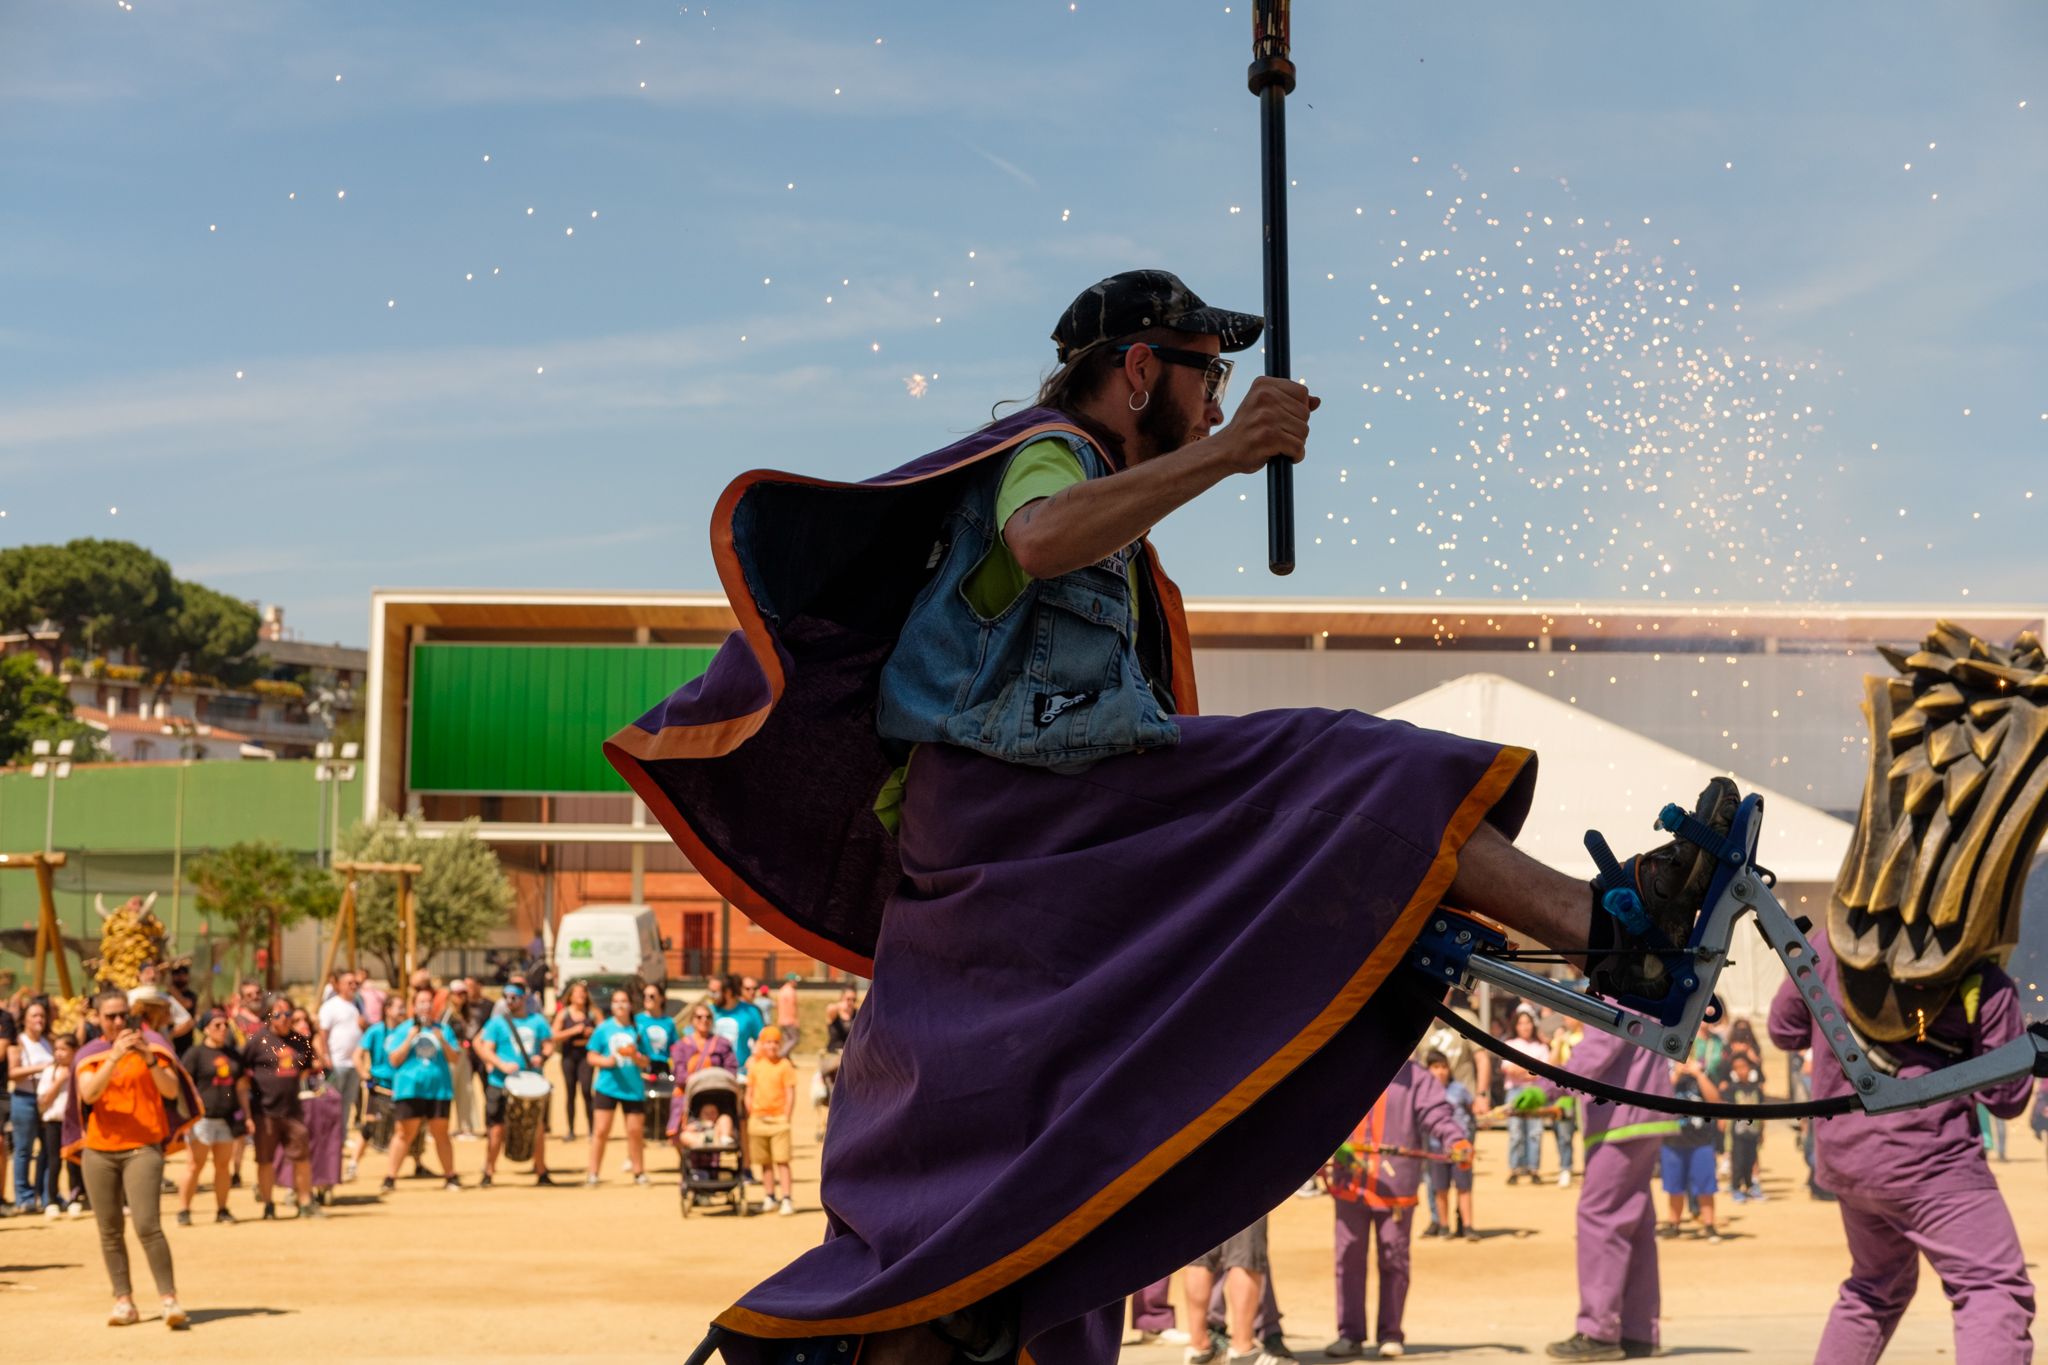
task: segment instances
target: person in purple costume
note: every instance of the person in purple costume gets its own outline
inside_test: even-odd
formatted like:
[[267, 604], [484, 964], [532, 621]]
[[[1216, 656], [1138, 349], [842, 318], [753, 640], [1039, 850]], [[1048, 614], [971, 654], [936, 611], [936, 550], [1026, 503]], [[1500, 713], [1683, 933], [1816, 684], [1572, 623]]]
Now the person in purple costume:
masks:
[[[1415, 1046], [1438, 988], [1403, 964], [1433, 908], [1447, 899], [1544, 945], [1586, 953], [1601, 990], [1661, 996], [1663, 964], [1595, 907], [1591, 889], [1513, 848], [1535, 781], [1535, 755], [1349, 712], [1310, 709], [1199, 716], [1186, 613], [1147, 536], [1158, 521], [1219, 483], [1303, 455], [1316, 399], [1298, 382], [1258, 377], [1221, 431], [1228, 353], [1254, 346], [1263, 320], [1210, 307], [1166, 271], [1133, 271], [1101, 281], [1077, 297], [1053, 329], [1058, 361], [1033, 406], [864, 484], [757, 469], [729, 484], [712, 516], [712, 550], [739, 626], [698, 678], [608, 740], [605, 755], [720, 894], [793, 947], [875, 982], [839, 1071], [822, 1179], [827, 1238], [717, 1316], [715, 1345], [731, 1365], [1023, 1361], [1039, 1365], [1106, 1365], [1117, 1357], [1124, 1297], [1219, 1245], [1290, 1195], [1329, 1155]], [[1675, 841], [1632, 866], [1653, 923], [1666, 938], [1688, 933], [1707, 885], [1698, 849]], [[1236, 1029], [1212, 1026], [1241, 1007], [1245, 979], [1290, 983]], [[1724, 830], [1734, 805], [1714, 788], [1698, 813]]]
[[1415, 1061], [1405, 1061], [1330, 1164], [1327, 1179], [1335, 1211], [1334, 1255], [1339, 1337], [1323, 1349], [1326, 1359], [1356, 1359], [1365, 1354], [1368, 1239], [1378, 1242], [1378, 1358], [1397, 1358], [1404, 1352], [1403, 1312], [1410, 1281], [1410, 1229], [1424, 1161], [1416, 1154], [1433, 1138], [1449, 1159], [1470, 1164], [1473, 1148], [1439, 1081]]
[[[2031, 1361], [2035, 1292], [2014, 1223], [1985, 1158], [1973, 1111], [1978, 1102], [2000, 1117], [2015, 1117], [2026, 1109], [2033, 1078], [2020, 1076], [1978, 1092], [1926, 1107], [1879, 1115], [1856, 1112], [1820, 1120], [1815, 1143], [1816, 1179], [1837, 1199], [1853, 1262], [1815, 1352], [1820, 1365], [1866, 1365], [1879, 1359], [1917, 1289], [1919, 1255], [1927, 1256], [1953, 1306], [1956, 1360], [1978, 1365]], [[1985, 1053], [2019, 1036], [2026, 1022], [2014, 983], [1999, 967], [1987, 961], [1925, 1026], [1926, 1040], [1883, 1045], [1905, 1079], [1926, 1074], [1955, 1059]], [[1851, 1093], [1850, 1083], [1792, 981], [1786, 981], [1773, 1001], [1767, 1026], [1772, 1042], [1782, 1050], [1810, 1049], [1812, 1096], [1821, 1101]], [[1832, 997], [1842, 989], [1834, 953], [1824, 935], [1814, 939], [1815, 965]]]
[[[1550, 1358], [1575, 1361], [1604, 1361], [1651, 1357], [1658, 1353], [1661, 1295], [1653, 1177], [1659, 1165], [1663, 1137], [1679, 1130], [1679, 1124], [1669, 1116], [1635, 1105], [1582, 1102], [1585, 1161], [1576, 1217], [1577, 1274], [1581, 1301], [1574, 1335], [1546, 1348]], [[1570, 1058], [1573, 1073], [1651, 1097], [1669, 1097], [1673, 1090], [1668, 1062], [1655, 1054], [1603, 1032], [1589, 1030]], [[1554, 1098], [1562, 1089], [1546, 1080], [1542, 1089]]]

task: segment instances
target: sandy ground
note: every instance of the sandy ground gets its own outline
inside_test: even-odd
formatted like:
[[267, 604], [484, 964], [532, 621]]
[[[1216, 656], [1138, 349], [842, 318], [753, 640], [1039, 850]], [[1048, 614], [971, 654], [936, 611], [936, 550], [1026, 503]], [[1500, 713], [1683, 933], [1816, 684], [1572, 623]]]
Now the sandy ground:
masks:
[[[343, 1189], [327, 1221], [211, 1225], [209, 1196], [201, 1192], [199, 1226], [178, 1229], [164, 1209], [192, 1331], [172, 1335], [153, 1319], [124, 1330], [102, 1325], [109, 1298], [92, 1220], [0, 1219], [0, 1359], [19, 1361], [150, 1359], [465, 1359], [489, 1357], [679, 1361], [714, 1312], [823, 1234], [816, 1184], [819, 1152], [808, 1113], [798, 1121], [796, 1217], [680, 1216], [675, 1157], [664, 1147], [653, 1160], [654, 1188], [635, 1188], [622, 1178], [623, 1143], [613, 1141], [603, 1187], [535, 1189], [525, 1172], [504, 1174], [497, 1188], [449, 1193], [426, 1181], [404, 1181], [394, 1197], [378, 1201], [369, 1176]], [[1664, 1335], [1669, 1355], [1738, 1356], [1755, 1363], [1808, 1361], [1846, 1261], [1834, 1208], [1806, 1198], [1802, 1164], [1783, 1133], [1772, 1132], [1764, 1154], [1770, 1202], [1730, 1210], [1723, 1245], [1683, 1240], [1663, 1244]], [[1542, 1358], [1542, 1344], [1570, 1333], [1575, 1302], [1571, 1190], [1504, 1185], [1504, 1136], [1482, 1135], [1477, 1211], [1486, 1240], [1477, 1244], [1419, 1241], [1407, 1321], [1410, 1357], [1477, 1361]], [[1322, 1200], [1290, 1200], [1274, 1214], [1272, 1241], [1288, 1340], [1304, 1361], [1313, 1361], [1334, 1332], [1330, 1207]], [[2010, 1165], [1995, 1165], [2033, 1257], [2048, 1237], [2048, 1170], [2039, 1141], [2012, 1124]], [[1953, 1356], [1946, 1304], [1932, 1275], [1923, 1273], [1921, 1294], [1887, 1358], [1925, 1362]], [[1124, 1357], [1134, 1365], [1179, 1365], [1179, 1348], [1131, 1345]], [[553, 1143], [557, 1171], [580, 1171], [588, 1143]], [[457, 1143], [458, 1168], [468, 1181], [482, 1168], [482, 1142]], [[132, 1253], [144, 1311], [154, 1311], [143, 1259]], [[233, 1208], [253, 1220], [253, 1194], [237, 1190]]]

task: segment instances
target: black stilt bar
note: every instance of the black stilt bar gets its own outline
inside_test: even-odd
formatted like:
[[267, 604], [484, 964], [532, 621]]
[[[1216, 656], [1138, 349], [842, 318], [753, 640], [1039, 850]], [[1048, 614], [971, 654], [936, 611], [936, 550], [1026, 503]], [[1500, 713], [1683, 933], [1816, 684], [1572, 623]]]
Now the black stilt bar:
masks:
[[[1295, 68], [1291, 60], [1289, 0], [1253, 0], [1254, 54], [1247, 85], [1260, 102], [1264, 253], [1265, 373], [1270, 376], [1291, 378], [1288, 289], [1285, 98], [1295, 87]], [[1269, 567], [1274, 575], [1289, 575], [1295, 567], [1293, 465], [1285, 456], [1274, 456], [1267, 463]]]
[[724, 1333], [724, 1329], [713, 1325], [699, 1344], [686, 1360], [684, 1365], [705, 1365], [717, 1349]]

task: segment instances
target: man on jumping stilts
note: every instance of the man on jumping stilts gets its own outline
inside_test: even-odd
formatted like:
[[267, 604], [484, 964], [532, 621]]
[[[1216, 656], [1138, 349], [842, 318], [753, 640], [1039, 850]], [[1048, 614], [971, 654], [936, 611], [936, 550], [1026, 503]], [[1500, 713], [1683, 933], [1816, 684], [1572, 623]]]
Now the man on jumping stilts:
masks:
[[[1672, 984], [1644, 940], [1598, 908], [1590, 887], [1522, 855], [1510, 843], [1532, 800], [1535, 755], [1343, 711], [1295, 710], [1199, 717], [1181, 600], [1145, 536], [1159, 520], [1221, 482], [1303, 454], [1317, 401], [1301, 383], [1260, 376], [1222, 426], [1230, 354], [1256, 344], [1262, 319], [1208, 306], [1172, 274], [1139, 269], [1085, 289], [1053, 327], [1057, 361], [1034, 405], [878, 479], [851, 485], [762, 470], [740, 476], [720, 499], [711, 531], [722, 578], [740, 625], [705, 674], [610, 740], [606, 753], [704, 876], [787, 943], [875, 981], [843, 1056], [823, 1177], [828, 1238], [718, 1317], [729, 1362], [1009, 1362], [1092, 1365], [1116, 1359], [1122, 1299], [1248, 1227], [1324, 1162], [1417, 1043], [1436, 989], [1401, 963], [1440, 902], [1500, 921], [1519, 937], [1586, 954], [1596, 990], [1656, 999]], [[1651, 919], [1650, 941], [1684, 942], [1713, 869], [1693, 843], [1675, 841], [1627, 866]], [[1218, 1036], [1208, 1022], [1239, 1004], [1247, 975], [1294, 984], [1244, 1027]], [[1733, 817], [1733, 786], [1718, 781], [1694, 813], [1717, 832]], [[1139, 989], [1161, 1009], [1123, 1008]]]

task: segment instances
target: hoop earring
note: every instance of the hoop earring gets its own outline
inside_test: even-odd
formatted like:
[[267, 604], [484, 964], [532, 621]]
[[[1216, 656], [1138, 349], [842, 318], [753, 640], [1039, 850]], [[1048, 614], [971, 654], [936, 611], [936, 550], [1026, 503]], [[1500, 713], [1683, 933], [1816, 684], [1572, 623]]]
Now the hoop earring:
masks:
[[1143, 412], [1149, 405], [1150, 395], [1148, 391], [1132, 397], [1142, 397], [1143, 402], [1135, 402], [1127, 397], [1127, 406], [1131, 412]]

